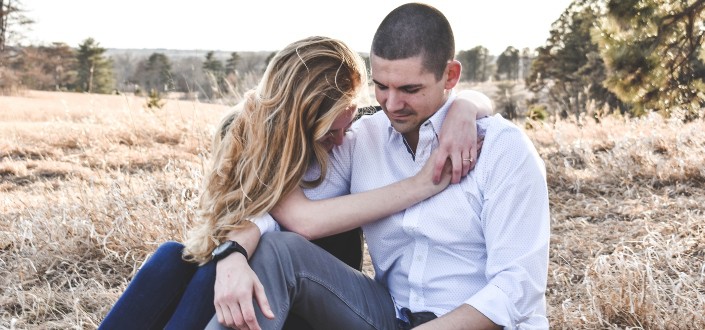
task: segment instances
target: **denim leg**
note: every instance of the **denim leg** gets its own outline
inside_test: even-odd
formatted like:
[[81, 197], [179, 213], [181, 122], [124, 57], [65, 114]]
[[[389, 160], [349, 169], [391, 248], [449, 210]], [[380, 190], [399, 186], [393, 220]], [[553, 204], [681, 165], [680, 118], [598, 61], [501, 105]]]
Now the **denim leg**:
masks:
[[214, 288], [216, 271], [215, 262], [211, 262], [199, 267], [193, 276], [171, 318], [165, 328], [169, 330], [184, 329], [203, 329], [215, 313], [214, 300]]
[[[285, 232], [276, 232], [263, 235], [257, 249], [250, 262], [252, 268], [257, 274], [264, 287], [270, 304], [276, 316], [274, 320], [265, 319], [255, 302], [258, 321], [262, 329], [281, 329], [287, 314], [291, 311], [302, 317], [316, 329], [396, 329], [396, 321], [394, 305], [386, 288], [360, 272], [355, 270], [297, 234]], [[215, 317], [209, 324], [209, 328], [219, 328]]]
[[184, 291], [198, 267], [196, 264], [187, 262], [181, 259], [183, 245], [176, 242], [166, 242], [159, 247], [137, 273], [121, 296], [100, 325], [98, 329], [162, 329], [170, 318]]

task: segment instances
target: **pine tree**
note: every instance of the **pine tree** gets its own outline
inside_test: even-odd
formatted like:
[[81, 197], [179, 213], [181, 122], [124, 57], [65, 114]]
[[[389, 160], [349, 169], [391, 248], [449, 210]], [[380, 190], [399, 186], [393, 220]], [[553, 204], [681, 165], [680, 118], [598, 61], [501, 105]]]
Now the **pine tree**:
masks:
[[482, 46], [476, 46], [470, 50], [464, 51], [460, 51], [456, 57], [461, 63], [463, 67], [462, 75], [463, 81], [483, 82], [488, 80], [491, 75], [491, 64], [492, 58], [489, 53], [488, 49]]
[[241, 59], [240, 55], [236, 52], [232, 52], [230, 57], [226, 61], [225, 71], [226, 75], [235, 74], [236, 74], [238, 65]]
[[604, 0], [576, 0], [564, 11], [558, 20], [553, 23], [546, 45], [538, 48], [536, 57], [532, 62], [530, 73], [526, 78], [526, 83], [529, 89], [535, 93], [546, 95], [553, 108], [558, 109], [560, 117], [565, 118], [572, 114], [578, 121], [587, 110], [587, 105], [590, 100], [595, 101], [597, 108], [601, 108], [607, 104], [611, 110], [617, 109], [621, 110], [623, 106], [616, 96], [604, 87], [602, 83], [605, 78], [605, 66], [599, 51], [598, 44], [592, 40], [592, 30], [597, 20], [602, 14], [602, 4]]
[[154, 90], [157, 93], [165, 92], [174, 87], [171, 69], [171, 63], [168, 57], [162, 53], [152, 53], [149, 58], [138, 63], [132, 80], [137, 81], [145, 91], [150, 91]]
[[601, 54], [608, 69], [607, 73], [606, 86], [623, 100], [633, 106], [634, 112], [640, 114], [650, 110], [660, 111], [667, 115], [677, 112], [686, 120], [701, 116], [705, 105], [705, 70], [703, 46], [705, 41], [705, 1], [699, 0], [611, 0], [606, 4], [608, 16], [600, 21], [600, 31], [596, 38], [600, 43]]
[[222, 61], [217, 59], [213, 51], [209, 51], [206, 55], [206, 57], [202, 67], [205, 74], [209, 81], [207, 85], [211, 88], [206, 88], [206, 94], [210, 97], [219, 97], [227, 94], [228, 86], [225, 76], [225, 69]]
[[497, 59], [497, 67], [496, 74], [499, 80], [514, 80], [518, 79], [519, 75], [519, 50], [511, 46], [509, 46], [501, 53]]
[[112, 69], [112, 65], [110, 60], [104, 57], [106, 49], [101, 47], [93, 38], [89, 38], [79, 45], [77, 53], [77, 90], [92, 93], [110, 93], [114, 88]]

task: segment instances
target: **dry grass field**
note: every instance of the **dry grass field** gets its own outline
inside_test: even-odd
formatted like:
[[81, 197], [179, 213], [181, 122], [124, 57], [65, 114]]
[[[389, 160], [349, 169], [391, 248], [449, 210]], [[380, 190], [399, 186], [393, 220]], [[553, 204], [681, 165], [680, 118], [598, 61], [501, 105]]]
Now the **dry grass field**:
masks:
[[[144, 98], [30, 91], [18, 97], [0, 96], [0, 329], [95, 329], [146, 257], [165, 240], [180, 240], [194, 217], [194, 208], [213, 129], [228, 108], [195, 102], [169, 101], [163, 109], [146, 110]], [[528, 132], [546, 163], [552, 215], [552, 231], [548, 291], [549, 319], [553, 329], [705, 329], [705, 123], [701, 121], [686, 124], [665, 121], [657, 117], [638, 119], [609, 118], [580, 127], [570, 122], [543, 125]]]

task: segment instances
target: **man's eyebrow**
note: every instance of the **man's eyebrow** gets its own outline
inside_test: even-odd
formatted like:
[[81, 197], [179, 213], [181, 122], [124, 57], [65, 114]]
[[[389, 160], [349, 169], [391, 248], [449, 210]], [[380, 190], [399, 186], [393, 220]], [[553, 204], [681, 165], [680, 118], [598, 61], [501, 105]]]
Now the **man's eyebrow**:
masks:
[[[407, 85], [399, 86], [398, 89], [411, 89], [422, 88], [423, 86], [423, 84], [409, 84]], [[387, 87], [387, 86], [373, 79], [371, 80], [377, 85], [383, 86]]]
[[421, 84], [407, 84], [409, 85], [404, 85], [399, 87], [399, 89], [414, 89], [423, 87], [423, 85]]

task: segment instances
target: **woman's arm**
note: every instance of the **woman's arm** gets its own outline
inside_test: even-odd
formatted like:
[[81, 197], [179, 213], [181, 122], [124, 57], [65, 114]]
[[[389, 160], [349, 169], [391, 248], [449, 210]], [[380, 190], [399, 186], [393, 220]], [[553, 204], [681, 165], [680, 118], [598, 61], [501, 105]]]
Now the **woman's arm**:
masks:
[[310, 240], [343, 232], [380, 219], [403, 210], [436, 194], [446, 188], [450, 181], [450, 162], [446, 165], [439, 183], [434, 183], [432, 179], [432, 165], [438, 153], [434, 153], [420, 172], [413, 177], [370, 191], [326, 199], [313, 201], [307, 198], [301, 189], [297, 188], [281, 200], [270, 213], [280, 224], [290, 230], [300, 234]]
[[491, 115], [493, 111], [492, 101], [485, 94], [472, 90], [465, 90], [457, 93], [456, 98], [448, 111], [442, 127], [439, 139], [440, 143], [438, 150], [439, 155], [436, 159], [433, 177], [436, 182], [440, 179], [441, 173], [446, 159], [450, 159], [452, 166], [452, 178], [451, 183], [456, 183], [472, 169], [476, 163], [481, 143], [478, 139], [477, 135], [476, 120]]

